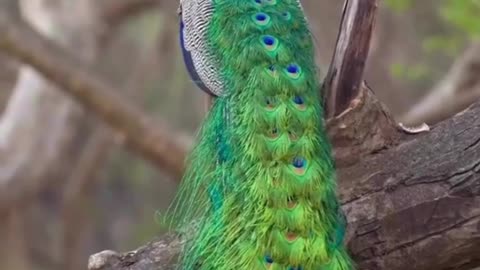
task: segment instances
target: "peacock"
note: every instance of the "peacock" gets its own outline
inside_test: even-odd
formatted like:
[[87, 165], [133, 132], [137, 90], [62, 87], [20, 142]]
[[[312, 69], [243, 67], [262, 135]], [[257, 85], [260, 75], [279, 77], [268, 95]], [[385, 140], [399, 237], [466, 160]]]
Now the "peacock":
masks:
[[186, 66], [192, 80], [214, 100], [199, 131], [196, 143], [187, 160], [186, 171], [175, 200], [171, 207], [172, 219], [186, 238], [184, 248], [179, 260], [179, 268], [185, 270], [350, 270], [354, 267], [343, 243], [346, 221], [336, 196], [335, 170], [330, 145], [325, 131], [318, 73], [314, 60], [314, 47], [312, 35], [299, 0], [180, 0], [180, 42]]

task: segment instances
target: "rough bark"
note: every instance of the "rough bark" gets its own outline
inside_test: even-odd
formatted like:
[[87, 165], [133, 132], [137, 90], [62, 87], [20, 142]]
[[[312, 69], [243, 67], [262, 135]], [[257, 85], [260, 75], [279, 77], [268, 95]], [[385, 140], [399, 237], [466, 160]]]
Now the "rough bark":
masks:
[[340, 195], [350, 222], [349, 235], [351, 239], [349, 247], [362, 269], [469, 269], [480, 265], [480, 196], [480, 120], [478, 116], [480, 112], [480, 103], [461, 115], [441, 124], [427, 134], [421, 135], [381, 154], [371, 156], [351, 167], [339, 171], [340, 184], [341, 188]]
[[[353, 100], [349, 102], [349, 106], [344, 112], [337, 116], [327, 120], [327, 132], [334, 146], [334, 155], [337, 167], [340, 168], [356, 163], [364, 157], [369, 155], [391, 147], [397, 143], [399, 138], [404, 136], [383, 104], [374, 96], [372, 91], [365, 82], [362, 82], [358, 90], [358, 95]], [[344, 61], [348, 66], [348, 61]]]
[[[368, 156], [353, 166], [339, 170], [340, 196], [349, 221], [347, 237], [348, 246], [360, 269], [377, 270], [400, 270], [409, 269], [424, 270], [471, 269], [480, 265], [480, 164], [480, 117], [480, 104], [477, 104], [465, 113], [439, 125], [431, 132], [414, 136], [396, 147], [380, 153]], [[93, 255], [89, 262], [89, 270], [139, 270], [172, 269], [178, 252], [181, 246], [181, 241], [173, 235], [166, 235], [163, 239], [146, 245], [135, 251], [120, 254], [110, 251]]]

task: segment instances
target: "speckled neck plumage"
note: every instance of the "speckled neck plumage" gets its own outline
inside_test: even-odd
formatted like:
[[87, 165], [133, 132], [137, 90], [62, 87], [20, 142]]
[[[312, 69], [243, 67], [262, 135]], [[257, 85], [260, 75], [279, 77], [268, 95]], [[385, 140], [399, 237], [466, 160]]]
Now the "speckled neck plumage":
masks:
[[[196, 56], [191, 58], [192, 67], [210, 94], [217, 96], [199, 134], [196, 146], [189, 157], [186, 173], [173, 208], [174, 217], [181, 229], [195, 220], [199, 226], [196, 232], [189, 235], [180, 262], [180, 268], [187, 270], [254, 270], [258, 269], [307, 270], [349, 270], [353, 268], [343, 244], [344, 221], [336, 196], [335, 175], [330, 146], [325, 133], [313, 49], [312, 37], [298, 0], [182, 0], [189, 3], [182, 7], [183, 34], [186, 44], [184, 51]], [[208, 11], [207, 18], [195, 18], [202, 8]], [[197, 41], [197, 49], [188, 46], [192, 39]], [[195, 21], [202, 21], [201, 29], [196, 29]]]

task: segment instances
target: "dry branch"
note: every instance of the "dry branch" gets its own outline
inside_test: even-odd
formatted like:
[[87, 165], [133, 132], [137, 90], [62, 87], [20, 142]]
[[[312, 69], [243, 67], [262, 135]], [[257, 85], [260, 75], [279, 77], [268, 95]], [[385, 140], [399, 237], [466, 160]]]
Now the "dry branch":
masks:
[[67, 52], [60, 46], [42, 37], [22, 21], [11, 18], [6, 14], [0, 17], [0, 48], [11, 55], [36, 69], [84, 106], [110, 125], [117, 133], [117, 138], [139, 154], [174, 176], [179, 178], [183, 170], [183, 162], [187, 146], [178, 142], [170, 130], [160, 123], [155, 122], [119, 95], [115, 88], [97, 74], [88, 66]]
[[397, 126], [392, 117], [385, 107], [374, 95], [371, 89], [363, 82], [359, 89], [358, 96], [353, 99], [345, 112], [327, 121], [327, 132], [334, 146], [334, 154], [337, 168], [341, 168], [356, 163], [363, 158], [368, 155], [391, 147], [396, 144], [403, 134], [399, 131]]
[[337, 39], [336, 47], [327, 76], [325, 80], [324, 92], [326, 99], [326, 114], [327, 118], [331, 118], [340, 114], [346, 110], [350, 106], [350, 102], [359, 94], [362, 82], [365, 65], [368, 55], [377, 12], [378, 0], [346, 0], [343, 12], [340, 29]]

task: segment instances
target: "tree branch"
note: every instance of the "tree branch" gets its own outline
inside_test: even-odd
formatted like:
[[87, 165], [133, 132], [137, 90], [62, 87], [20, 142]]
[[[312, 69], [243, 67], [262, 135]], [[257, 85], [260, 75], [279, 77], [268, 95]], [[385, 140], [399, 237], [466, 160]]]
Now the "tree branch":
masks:
[[355, 163], [362, 157], [394, 145], [401, 135], [395, 122], [384, 106], [374, 95], [363, 79], [364, 68], [367, 59], [377, 11], [377, 0], [345, 0], [342, 18], [336, 45], [336, 49], [326, 78], [322, 89], [326, 95], [327, 131], [335, 147], [334, 152], [337, 167], [342, 167]]
[[325, 80], [324, 91], [326, 106], [326, 114], [327, 118], [331, 118], [340, 114], [346, 110], [350, 105], [350, 103], [359, 93], [362, 82], [365, 65], [368, 55], [377, 12], [378, 0], [346, 0], [344, 6], [340, 30], [337, 39], [336, 47], [327, 76]]
[[60, 46], [42, 37], [22, 21], [13, 19], [6, 15], [0, 16], [0, 48], [11, 55], [32, 66], [74, 98], [82, 105], [97, 115], [114, 129], [120, 142], [124, 143], [132, 149], [167, 172], [179, 178], [183, 171], [183, 162], [187, 146], [177, 141], [175, 136], [161, 123], [155, 123], [142, 112], [133, 106], [126, 100], [118, 95], [116, 89], [97, 74], [88, 66], [68, 53]]

